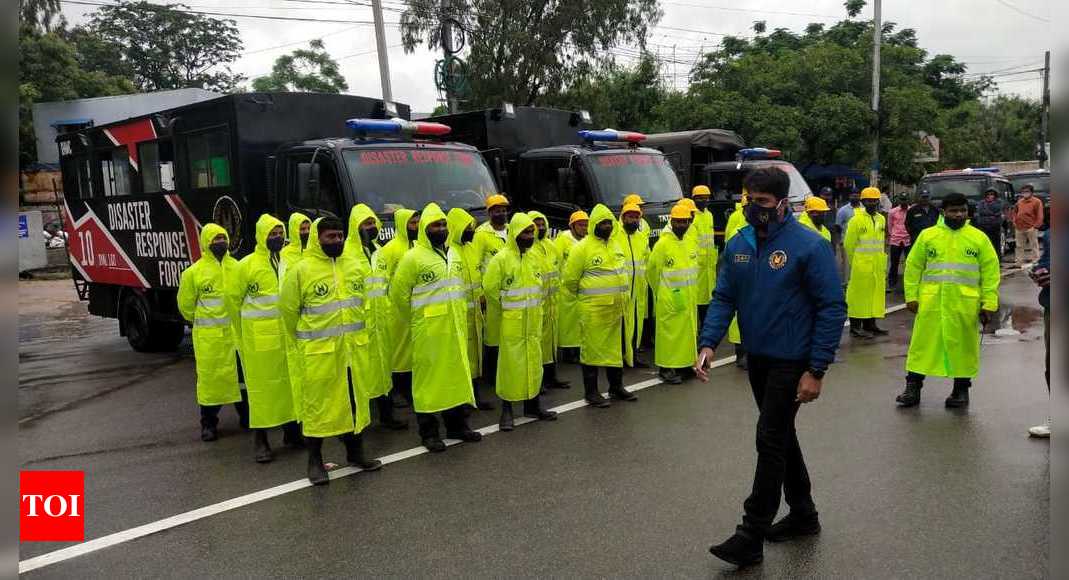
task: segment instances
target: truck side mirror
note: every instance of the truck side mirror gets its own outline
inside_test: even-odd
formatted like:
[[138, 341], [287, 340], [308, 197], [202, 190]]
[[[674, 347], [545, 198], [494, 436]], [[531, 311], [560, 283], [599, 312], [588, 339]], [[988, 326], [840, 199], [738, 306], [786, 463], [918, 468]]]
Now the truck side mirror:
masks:
[[557, 168], [557, 188], [561, 197], [569, 200], [574, 197], [575, 185], [575, 178], [574, 171], [569, 167]]
[[297, 163], [297, 186], [298, 198], [313, 208], [319, 201], [319, 180], [320, 168], [319, 164], [305, 163]]

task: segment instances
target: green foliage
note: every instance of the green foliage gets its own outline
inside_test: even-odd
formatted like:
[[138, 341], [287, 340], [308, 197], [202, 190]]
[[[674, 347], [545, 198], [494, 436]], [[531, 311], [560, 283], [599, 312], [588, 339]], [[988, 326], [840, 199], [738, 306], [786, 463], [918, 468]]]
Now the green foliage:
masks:
[[322, 40], [312, 40], [309, 49], [299, 49], [287, 55], [280, 56], [276, 60], [271, 74], [253, 80], [252, 87], [254, 91], [266, 92], [271, 91], [287, 92], [292, 91], [326, 93], [339, 93], [348, 89], [344, 76], [340, 73], [338, 64], [325, 50]]
[[476, 109], [499, 105], [503, 101], [530, 106], [548, 97], [554, 98], [579, 79], [581, 73], [593, 71], [606, 62], [608, 51], [615, 47], [631, 43], [643, 44], [648, 27], [656, 23], [662, 15], [655, 0], [576, 0], [544, 2], [525, 0], [454, 0], [444, 14], [440, 0], [406, 0], [407, 7], [401, 18], [402, 36], [406, 51], [413, 52], [417, 46], [441, 47], [442, 22], [449, 17], [460, 23], [464, 30], [468, 52], [464, 57], [468, 66], [472, 98], [464, 104], [465, 108]]
[[47, 32], [52, 31], [58, 16], [60, 27], [64, 23], [60, 15], [61, 5], [60, 0], [20, 0], [20, 8], [19, 8], [21, 23], [32, 28], [37, 28]]
[[648, 130], [651, 113], [665, 98], [667, 91], [661, 84], [659, 79], [660, 69], [653, 55], [644, 54], [636, 65], [629, 69], [612, 65], [581, 75], [580, 79], [558, 96], [543, 98], [540, 104], [571, 110], [586, 109], [599, 125], [624, 129], [635, 129]]

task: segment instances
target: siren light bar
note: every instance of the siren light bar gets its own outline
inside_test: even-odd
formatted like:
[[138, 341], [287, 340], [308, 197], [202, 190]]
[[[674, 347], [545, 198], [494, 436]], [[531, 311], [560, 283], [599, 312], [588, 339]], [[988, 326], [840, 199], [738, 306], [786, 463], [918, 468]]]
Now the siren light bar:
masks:
[[363, 134], [399, 135], [408, 136], [442, 136], [451, 132], [451, 127], [440, 123], [417, 121], [407, 121], [399, 118], [385, 119], [367, 119], [358, 118], [346, 120], [346, 127]]
[[603, 130], [584, 130], [578, 131], [578, 135], [586, 141], [619, 142], [638, 143], [643, 141], [647, 138], [645, 134], [628, 131], [619, 131], [611, 129]]
[[754, 148], [745, 148], [738, 151], [737, 155], [739, 160], [751, 160], [772, 159], [781, 157], [782, 153], [779, 149], [771, 149], [760, 147], [756, 147]]
[[966, 168], [962, 171], [967, 172], [974, 172], [995, 173], [999, 173], [1000, 169], [997, 167], [982, 167], [980, 168]]

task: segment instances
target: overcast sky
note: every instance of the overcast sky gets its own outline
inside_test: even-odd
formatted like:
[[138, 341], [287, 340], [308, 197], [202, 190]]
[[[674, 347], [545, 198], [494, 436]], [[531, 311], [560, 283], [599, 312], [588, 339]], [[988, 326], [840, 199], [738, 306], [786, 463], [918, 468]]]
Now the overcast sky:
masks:
[[[1051, 0], [884, 0], [883, 19], [917, 30], [920, 45], [932, 54], [949, 53], [968, 64], [969, 72], [991, 72], [1004, 75], [998, 78], [1000, 92], [1038, 97], [1042, 88], [1041, 74], [1017, 72], [1042, 67], [1043, 51], [1049, 49]], [[753, 21], [766, 20], [769, 30], [782, 26], [799, 32], [810, 22], [832, 23], [846, 16], [840, 0], [660, 0], [664, 16], [649, 37], [649, 48], [663, 58], [665, 81], [680, 89], [686, 85], [686, 74], [702, 49], [715, 46], [724, 35], [750, 36]], [[269, 73], [275, 58], [321, 37], [329, 53], [339, 62], [352, 94], [381, 97], [373, 27], [368, 24], [300, 22], [235, 17], [242, 34], [246, 52], [233, 68], [251, 78]], [[439, 100], [433, 81], [433, 66], [441, 51], [418, 50], [415, 54], [404, 54], [397, 25], [403, 0], [383, 0], [389, 61], [394, 99], [411, 105], [413, 112], [430, 112]], [[340, 5], [346, 0], [185, 0], [192, 10], [327, 20], [371, 21], [370, 7]], [[63, 12], [72, 24], [81, 23], [93, 7], [63, 2]], [[631, 51], [623, 49], [617, 60], [632, 63]], [[859, 18], [872, 18], [871, 0]], [[371, 0], [351, 0], [369, 6]]]

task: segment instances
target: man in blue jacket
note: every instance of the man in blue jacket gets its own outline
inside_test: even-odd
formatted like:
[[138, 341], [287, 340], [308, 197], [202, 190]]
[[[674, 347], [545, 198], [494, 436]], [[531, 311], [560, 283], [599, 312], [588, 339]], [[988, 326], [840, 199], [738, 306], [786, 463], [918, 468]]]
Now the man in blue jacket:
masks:
[[[698, 342], [700, 350], [694, 367], [699, 378], [706, 382], [716, 347], [724, 336], [733, 317], [737, 314], [741, 335], [749, 355], [749, 378], [759, 413], [756, 444], [758, 458], [752, 491], [744, 504], [744, 516], [733, 537], [709, 549], [715, 556], [739, 566], [755, 564], [763, 560], [763, 540], [776, 541], [819, 533], [820, 525], [811, 493], [811, 485], [795, 430], [795, 417], [801, 403], [812, 402], [820, 395], [824, 374], [833, 361], [847, 315], [845, 299], [832, 250], [819, 234], [799, 224], [790, 214], [787, 196], [790, 186], [788, 175], [774, 167], [753, 170], [744, 181], [751, 201], [746, 211], [748, 225], [729, 241], [722, 256], [724, 264]], [[790, 508], [790, 513], [773, 526], [772, 522], [779, 508], [781, 490]]]

